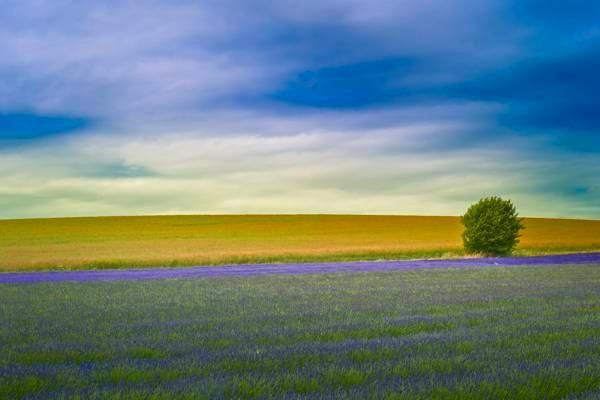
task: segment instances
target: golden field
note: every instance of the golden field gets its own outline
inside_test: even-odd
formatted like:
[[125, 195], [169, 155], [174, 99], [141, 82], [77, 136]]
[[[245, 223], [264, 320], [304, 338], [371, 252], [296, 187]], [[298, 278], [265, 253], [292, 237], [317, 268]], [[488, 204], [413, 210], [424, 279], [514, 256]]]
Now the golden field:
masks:
[[[461, 256], [461, 225], [459, 217], [317, 215], [228, 215], [224, 216], [152, 216], [0, 220], [0, 271], [59, 269], [105, 268], [257, 262], [363, 260]], [[559, 252], [600, 250], [600, 220], [577, 220], [526, 218], [524, 232], [517, 253], [526, 255]]]

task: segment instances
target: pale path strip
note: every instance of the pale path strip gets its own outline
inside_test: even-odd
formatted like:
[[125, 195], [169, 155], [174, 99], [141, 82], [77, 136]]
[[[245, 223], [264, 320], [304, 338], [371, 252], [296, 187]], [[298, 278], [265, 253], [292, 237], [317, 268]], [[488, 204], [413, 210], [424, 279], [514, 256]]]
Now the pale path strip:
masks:
[[166, 268], [147, 268], [110, 270], [64, 271], [0, 273], [0, 284], [59, 282], [69, 281], [78, 282], [102, 281], [139, 280], [170, 279], [181, 279], [254, 276], [263, 275], [296, 274], [321, 274], [326, 273], [351, 272], [395, 271], [444, 268], [492, 267], [580, 264], [600, 264], [600, 253], [584, 253], [580, 254], [553, 255], [528, 257], [482, 258], [427, 260], [352, 262], [302, 263], [270, 264], [260, 264]]

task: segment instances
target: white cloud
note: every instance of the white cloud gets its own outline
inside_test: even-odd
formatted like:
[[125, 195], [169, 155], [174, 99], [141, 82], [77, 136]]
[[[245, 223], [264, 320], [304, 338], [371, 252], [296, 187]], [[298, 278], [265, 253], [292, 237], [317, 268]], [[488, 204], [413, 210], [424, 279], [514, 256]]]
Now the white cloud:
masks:
[[504, 2], [440, 1], [340, 0], [276, 1], [127, 1], [6, 0], [0, 13], [0, 113], [26, 110], [97, 118], [102, 124], [85, 134], [53, 138], [28, 146], [0, 150], [0, 217], [198, 212], [356, 212], [425, 214], [456, 214], [482, 195], [501, 194], [513, 198], [525, 214], [576, 216], [600, 215], [592, 196], [573, 198], [564, 189], [577, 184], [597, 194], [599, 169], [595, 156], [557, 151], [539, 138], [522, 138], [493, 131], [500, 104], [441, 101], [435, 104], [406, 104], [387, 108], [346, 111], [302, 110], [263, 101], [244, 107], [244, 100], [273, 91], [296, 72], [313, 68], [388, 57], [429, 57], [431, 64], [444, 57], [452, 59], [440, 70], [426, 68], [400, 78], [403, 85], [452, 82], [492, 65], [506, 63], [525, 49], [520, 45], [523, 33], [497, 16]]
[[[225, 102], [274, 90], [292, 73], [317, 66], [399, 55], [429, 55], [442, 50], [447, 53], [471, 53], [469, 60], [476, 58], [477, 66], [497, 60], [491, 38], [482, 34], [484, 23], [488, 33], [494, 24], [490, 6], [475, 6], [462, 0], [446, 6], [432, 1], [394, 2], [383, 0], [373, 2], [355, 1], [256, 2], [222, 1], [121, 1], [75, 2], [66, 0], [32, 1], [7, 0], [3, 8], [3, 22], [0, 26], [0, 110], [29, 109], [40, 112], [77, 114], [112, 120], [135, 119], [139, 122], [149, 116], [161, 115], [196, 116]], [[479, 57], [472, 49], [486, 41], [486, 52]], [[466, 68], [465, 62], [443, 79], [450, 79]], [[430, 79], [441, 79], [429, 70]], [[505, 60], [508, 53], [501, 51]]]
[[[423, 140], [448, 142], [448, 130], [459, 130], [458, 121], [446, 122], [366, 128], [359, 131], [336, 130], [334, 123], [317, 130], [318, 118], [308, 125], [304, 119], [278, 117], [272, 120], [274, 130], [267, 135], [259, 134], [248, 120], [248, 131], [230, 134], [188, 131], [132, 135], [121, 135], [102, 132], [92, 135], [70, 137], [46, 146], [24, 148], [0, 159], [0, 192], [2, 216], [36, 216], [179, 213], [370, 213], [419, 214], [459, 214], [473, 201], [484, 195], [500, 194], [512, 198], [525, 215], [568, 216], [598, 215], [600, 210], [585, 202], [574, 201], [555, 191], [554, 182], [562, 175], [566, 180], [572, 173], [560, 164], [565, 160], [539, 161], [529, 159], [526, 148], [519, 150], [520, 143], [495, 142], [492, 146], [422, 147]], [[586, 182], [594, 183], [591, 170]], [[535, 195], [539, 190], [547, 190], [543, 195]], [[590, 160], [580, 160], [589, 167]], [[265, 121], [257, 120], [258, 127]]]

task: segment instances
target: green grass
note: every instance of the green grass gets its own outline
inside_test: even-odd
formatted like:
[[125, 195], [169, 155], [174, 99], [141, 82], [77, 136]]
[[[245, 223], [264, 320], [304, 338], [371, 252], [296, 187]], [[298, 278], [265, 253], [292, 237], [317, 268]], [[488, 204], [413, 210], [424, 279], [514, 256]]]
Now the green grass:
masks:
[[[75, 218], [12, 220], [0, 220], [0, 271], [59, 269], [92, 269], [155, 266], [212, 265], [217, 264], [310, 261], [327, 261], [453, 257], [463, 255], [461, 237], [462, 227], [457, 217], [311, 215], [231, 215], [227, 216], [174, 216]], [[526, 229], [517, 253], [523, 255], [600, 250], [600, 221], [537, 219], [525, 219]]]
[[78, 399], [315, 398], [398, 399], [590, 399], [600, 395], [600, 265], [430, 270], [393, 272], [125, 282], [56, 283], [0, 286], [0, 399], [42, 398]]

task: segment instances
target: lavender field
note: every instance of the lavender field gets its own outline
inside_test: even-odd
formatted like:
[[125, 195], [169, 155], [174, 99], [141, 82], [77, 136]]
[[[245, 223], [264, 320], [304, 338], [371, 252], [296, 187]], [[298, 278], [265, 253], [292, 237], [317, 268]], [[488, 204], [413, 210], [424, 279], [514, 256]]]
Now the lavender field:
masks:
[[290, 275], [342, 272], [404, 271], [422, 269], [457, 268], [496, 266], [509, 267], [519, 266], [579, 264], [600, 264], [600, 253], [596, 252], [588, 253], [562, 254], [522, 257], [479, 257], [456, 259], [426, 259], [382, 261], [336, 262], [251, 264], [241, 265], [181, 267], [114, 269], [102, 270], [68, 271], [18, 272], [0, 273], [0, 283], [21, 283], [64, 282], [68, 281], [79, 282], [103, 281], [214, 278], [267, 275]]
[[188, 279], [86, 282], [62, 282], [0, 285], [0, 399], [127, 399], [267, 398], [502, 399], [590, 399], [600, 397], [600, 264], [503, 268], [425, 269], [419, 270]]

